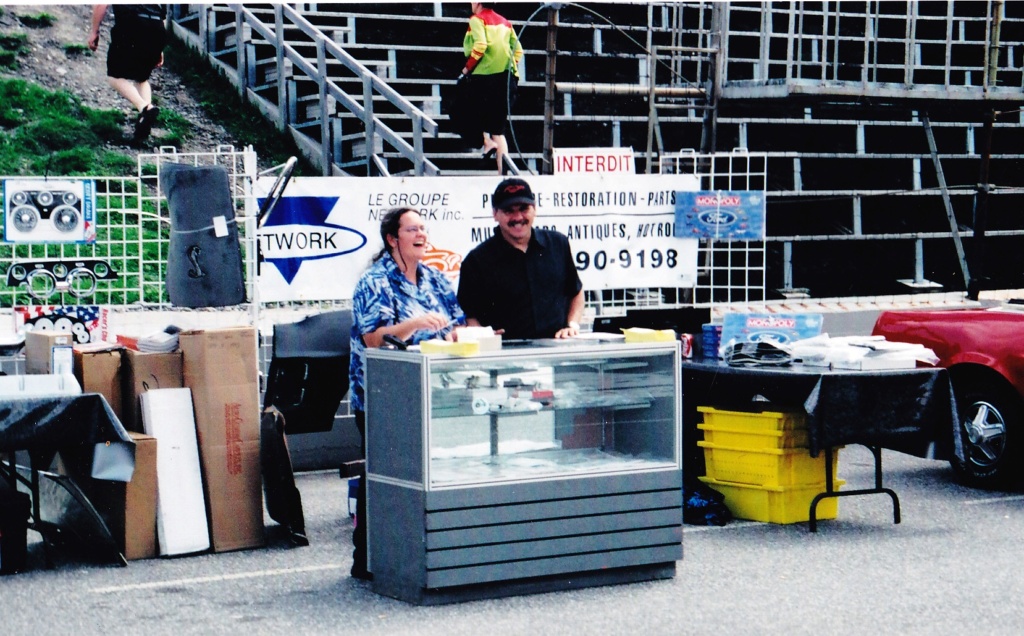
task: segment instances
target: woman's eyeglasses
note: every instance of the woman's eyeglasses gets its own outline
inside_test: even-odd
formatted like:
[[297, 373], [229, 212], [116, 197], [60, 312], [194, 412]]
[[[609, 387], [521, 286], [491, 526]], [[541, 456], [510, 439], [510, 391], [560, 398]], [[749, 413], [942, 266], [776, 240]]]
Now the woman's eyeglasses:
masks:
[[416, 234], [420, 233], [429, 234], [429, 228], [424, 225], [419, 225], [417, 226], [407, 226], [402, 228], [398, 231], [404, 232], [410, 234]]

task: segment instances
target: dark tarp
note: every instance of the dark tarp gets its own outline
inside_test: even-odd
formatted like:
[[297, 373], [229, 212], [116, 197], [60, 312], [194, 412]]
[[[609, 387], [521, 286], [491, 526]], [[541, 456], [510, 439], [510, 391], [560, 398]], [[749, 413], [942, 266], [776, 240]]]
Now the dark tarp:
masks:
[[350, 310], [340, 310], [313, 315], [295, 323], [279, 324], [274, 327], [273, 355], [269, 371], [264, 407], [274, 406], [285, 416], [287, 434], [293, 434], [330, 431], [340, 403], [348, 389], [348, 372], [352, 315]]
[[86, 393], [78, 396], [44, 397], [0, 400], [0, 452], [28, 451], [38, 467], [52, 460], [57, 451], [91, 451], [93, 476], [118, 481], [129, 481], [134, 467], [134, 443], [101, 394]]

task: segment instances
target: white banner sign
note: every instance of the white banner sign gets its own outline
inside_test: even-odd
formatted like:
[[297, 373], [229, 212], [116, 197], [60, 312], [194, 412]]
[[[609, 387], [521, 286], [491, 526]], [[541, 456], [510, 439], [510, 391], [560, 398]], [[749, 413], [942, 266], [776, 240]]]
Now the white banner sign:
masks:
[[[489, 197], [500, 180], [496, 177], [298, 177], [294, 179], [258, 234], [263, 260], [259, 282], [260, 298], [265, 302], [350, 299], [354, 286], [382, 245], [378, 221], [389, 208], [405, 205], [419, 210], [429, 227], [432, 247], [426, 261], [447, 274], [456, 287], [462, 257], [496, 229]], [[693, 287], [697, 275], [697, 240], [674, 238], [676, 192], [698, 190], [698, 179], [687, 175], [565, 175], [526, 177], [537, 197], [536, 227], [554, 229], [568, 236], [586, 290], [649, 287]], [[260, 178], [255, 189], [261, 198], [273, 185], [273, 177]]]

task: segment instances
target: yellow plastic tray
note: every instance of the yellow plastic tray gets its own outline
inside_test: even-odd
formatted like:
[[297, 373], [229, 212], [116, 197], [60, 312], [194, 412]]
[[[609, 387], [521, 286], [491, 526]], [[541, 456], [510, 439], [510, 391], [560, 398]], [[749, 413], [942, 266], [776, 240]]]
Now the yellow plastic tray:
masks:
[[[699, 441], [698, 445], [704, 448], [707, 476], [715, 480], [768, 487], [782, 487], [819, 484], [825, 484], [825, 453], [821, 452], [817, 457], [811, 457], [808, 450], [803, 448], [761, 449], [740, 448], [721, 446], [705, 441]], [[837, 475], [838, 455], [837, 451], [833, 456], [833, 476]]]
[[[757, 521], [782, 524], [803, 522], [809, 520], [811, 502], [816, 495], [825, 491], [824, 484], [793, 487], [763, 487], [718, 481], [707, 477], [698, 478], [725, 497], [725, 504], [736, 518]], [[816, 520], [835, 519], [838, 514], [838, 497], [830, 497], [820, 500], [816, 510]], [[838, 490], [846, 482], [842, 480], [834, 480], [833, 490]]]
[[745, 428], [726, 426], [717, 426], [706, 423], [696, 425], [699, 429], [704, 431], [704, 440], [718, 446], [723, 446], [739, 448], [760, 449], [808, 448], [808, 435], [806, 429], [753, 431]]
[[734, 429], [741, 429], [754, 431], [787, 430], [806, 428], [806, 418], [803, 412], [785, 412], [773, 411], [755, 412], [733, 411], [722, 410], [711, 406], [698, 406], [697, 410], [704, 414], [703, 423]]

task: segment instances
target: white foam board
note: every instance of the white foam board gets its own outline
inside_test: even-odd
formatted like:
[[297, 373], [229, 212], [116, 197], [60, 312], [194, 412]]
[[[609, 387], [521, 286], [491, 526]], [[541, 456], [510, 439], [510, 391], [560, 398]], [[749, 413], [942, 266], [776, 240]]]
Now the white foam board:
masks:
[[187, 387], [166, 389], [152, 389], [140, 395], [144, 431], [157, 439], [157, 525], [160, 554], [166, 556], [194, 553], [207, 550], [211, 547], [203, 490], [197, 437], [194, 419], [191, 392]]
[[39, 374], [0, 376], [0, 398], [16, 399], [42, 397], [55, 397], [81, 395], [82, 391], [77, 379], [70, 372], [66, 374]]

